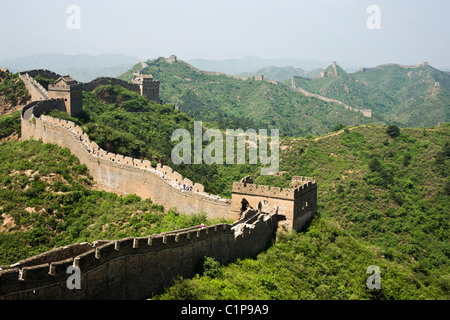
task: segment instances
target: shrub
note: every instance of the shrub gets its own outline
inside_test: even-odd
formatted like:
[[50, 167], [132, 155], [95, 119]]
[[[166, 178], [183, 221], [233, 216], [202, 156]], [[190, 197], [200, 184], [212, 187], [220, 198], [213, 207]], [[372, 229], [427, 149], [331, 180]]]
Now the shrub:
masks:
[[221, 273], [221, 265], [218, 261], [211, 257], [204, 257], [203, 262], [203, 275], [206, 276], [210, 276], [208, 277], [214, 278], [220, 275]]
[[394, 138], [400, 135], [400, 128], [395, 125], [389, 125], [387, 128], [386, 133], [392, 138]]
[[123, 199], [123, 204], [127, 205], [128, 204], [141, 201], [141, 198], [138, 196], [134, 194], [130, 194], [126, 196]]

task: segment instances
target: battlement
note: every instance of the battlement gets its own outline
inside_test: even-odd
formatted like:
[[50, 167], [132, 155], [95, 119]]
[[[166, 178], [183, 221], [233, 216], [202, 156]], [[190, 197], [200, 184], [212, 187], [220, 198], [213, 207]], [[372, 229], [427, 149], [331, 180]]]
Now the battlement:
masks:
[[293, 200], [298, 197], [305, 193], [317, 188], [317, 183], [311, 179], [298, 186], [294, 188], [284, 188], [262, 185], [251, 184], [240, 182], [233, 182], [232, 192], [237, 193], [258, 196], [286, 199]]
[[65, 85], [61, 85], [49, 84], [48, 89], [48, 91], [69, 91], [82, 90], [83, 88], [83, 84], [81, 83], [75, 83], [77, 84]]
[[44, 100], [48, 98], [48, 93], [47, 91], [41, 84], [28, 74], [24, 73], [25, 74], [19, 74], [19, 76], [24, 83], [28, 90], [31, 96], [32, 100], [36, 101], [37, 100]]

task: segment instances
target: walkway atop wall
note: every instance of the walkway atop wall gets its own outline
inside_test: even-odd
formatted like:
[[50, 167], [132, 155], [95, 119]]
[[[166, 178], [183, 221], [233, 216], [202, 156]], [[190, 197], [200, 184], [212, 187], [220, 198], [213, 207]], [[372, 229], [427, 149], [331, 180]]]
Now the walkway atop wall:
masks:
[[[200, 192], [183, 188], [183, 184], [174, 180], [169, 176], [162, 172], [156, 169], [151, 167], [147, 168], [143, 167], [138, 167], [139, 169], [151, 172], [159, 176], [167, 182], [170, 186], [183, 192], [193, 192], [205, 197], [216, 200], [222, 201], [228, 204], [229, 199], [222, 198], [218, 195], [213, 195], [206, 192]], [[78, 141], [85, 150], [94, 157], [100, 157], [100, 153], [105, 152], [105, 151], [97, 147], [95, 150], [96, 143], [94, 147], [88, 136], [80, 130], [75, 130], [75, 127], [70, 127], [66, 128], [72, 135], [76, 141]], [[51, 124], [55, 124], [56, 121], [47, 121], [52, 117], [46, 116], [41, 116], [41, 121]], [[25, 112], [29, 114], [33, 111], [29, 110]], [[105, 157], [104, 159], [111, 161], [113, 161]], [[136, 167], [134, 163], [130, 166]], [[192, 188], [192, 185], [188, 186]]]

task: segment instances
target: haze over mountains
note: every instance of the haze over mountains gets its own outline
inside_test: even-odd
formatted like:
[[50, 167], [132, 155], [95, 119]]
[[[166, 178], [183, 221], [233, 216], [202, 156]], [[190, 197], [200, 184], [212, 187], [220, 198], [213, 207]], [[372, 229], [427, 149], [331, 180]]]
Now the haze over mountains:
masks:
[[[51, 70], [60, 74], [69, 74], [79, 81], [86, 82], [94, 79], [100, 76], [108, 76], [115, 77], [125, 72], [132, 66], [142, 60], [136, 57], [129, 56], [125, 55], [103, 54], [97, 56], [85, 54], [74, 55], [55, 53], [41, 53], [0, 61], [0, 66], [8, 68], [13, 73], [39, 68]], [[189, 63], [199, 69], [207, 71], [215, 71], [235, 75], [242, 75], [244, 76], [264, 73], [267, 78], [279, 81], [284, 80], [292, 76], [299, 76], [312, 77], [317, 76], [321, 69], [325, 68], [330, 65], [330, 61], [324, 61], [309, 59], [266, 59], [248, 56], [238, 59], [217, 60], [199, 59], [185, 60]], [[347, 72], [351, 72], [356, 71], [359, 66], [350, 63], [340, 62]]]
[[86, 54], [72, 55], [56, 53], [47, 53], [43, 54], [35, 54], [28, 56], [15, 58], [10, 60], [0, 61], [0, 66], [8, 68], [12, 73], [35, 69], [47, 69], [63, 75], [69, 74], [78, 81], [85, 82], [92, 80], [100, 76], [109, 76], [114, 77], [126, 71], [133, 65], [140, 61], [138, 58], [129, 56], [122, 55], [104, 54], [96, 56]]

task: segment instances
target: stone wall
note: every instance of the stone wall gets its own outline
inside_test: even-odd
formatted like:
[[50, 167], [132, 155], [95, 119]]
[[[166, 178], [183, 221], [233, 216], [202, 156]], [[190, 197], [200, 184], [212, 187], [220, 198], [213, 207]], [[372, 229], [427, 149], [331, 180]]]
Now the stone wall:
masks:
[[369, 109], [360, 109], [348, 106], [348, 105], [340, 101], [326, 97], [316, 94], [310, 92], [300, 87], [295, 87], [290, 90], [300, 92], [306, 96], [314, 97], [315, 98], [331, 103], [335, 103], [343, 107], [348, 110], [362, 113], [363, 115], [367, 117], [371, 117], [372, 113], [373, 112]]
[[[91, 141], [81, 128], [70, 121], [52, 118], [35, 112], [34, 116], [29, 115], [31, 110], [43, 108], [38, 104], [31, 107], [25, 106], [22, 112], [22, 139], [41, 139], [45, 143], [53, 143], [63, 147], [67, 147], [81, 162], [87, 166], [95, 181], [99, 184], [124, 194], [135, 194], [144, 199], [149, 198], [155, 203], [163, 205], [165, 209], [176, 208], [179, 213], [191, 214], [206, 212], [211, 218], [231, 218], [231, 202], [227, 199], [222, 199], [204, 192], [203, 186], [182, 177], [182, 175], [165, 166], [152, 167], [150, 161], [127, 157], [108, 152], [99, 148], [97, 144]], [[187, 191], [182, 188], [183, 183], [193, 187], [193, 191]], [[43, 104], [51, 106], [50, 101]]]
[[413, 69], [422, 67], [430, 65], [427, 63], [429, 62], [423, 62], [423, 63], [416, 65], [404, 65], [392, 63], [379, 65], [375, 67], [370, 68], [366, 68], [362, 67], [358, 70], [361, 72], [364, 72], [370, 70], [374, 70], [383, 69], [387, 67], [399, 67], [407, 69]]
[[[17, 263], [0, 271], [0, 299], [144, 299], [172, 284], [178, 276], [191, 277], [198, 271], [199, 264], [205, 256], [212, 257], [222, 263], [256, 255], [270, 244], [277, 226], [277, 216], [256, 214], [249, 220], [232, 224], [221, 224], [202, 228], [197, 227], [180, 230], [158, 235], [109, 241], [104, 241], [92, 244], [76, 244]], [[79, 266], [81, 289], [68, 289], [66, 283], [69, 276], [66, 269], [70, 266]], [[22, 281], [18, 279], [20, 269], [22, 273]]]

